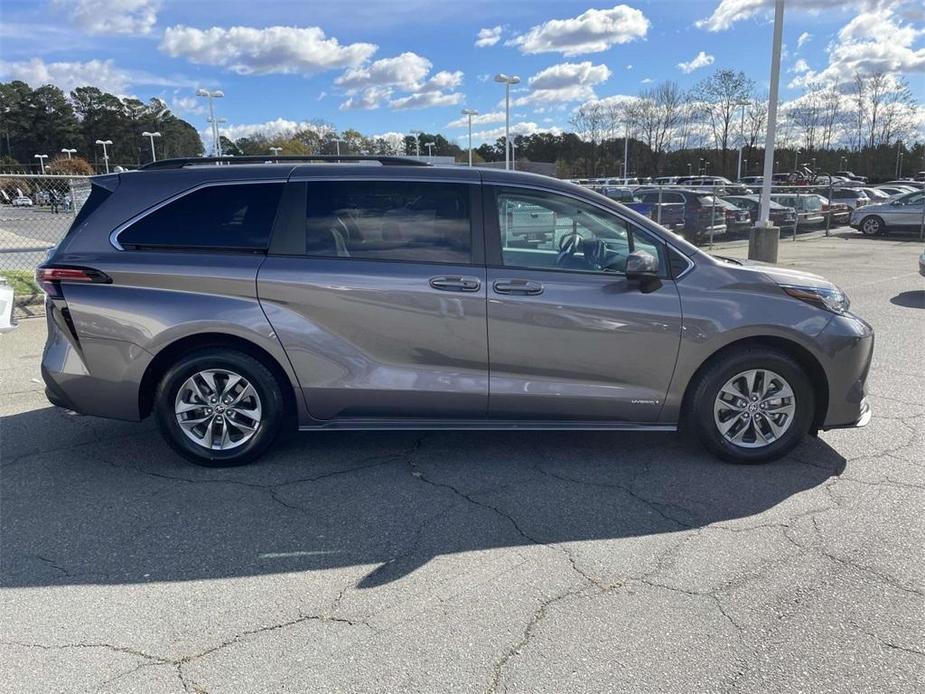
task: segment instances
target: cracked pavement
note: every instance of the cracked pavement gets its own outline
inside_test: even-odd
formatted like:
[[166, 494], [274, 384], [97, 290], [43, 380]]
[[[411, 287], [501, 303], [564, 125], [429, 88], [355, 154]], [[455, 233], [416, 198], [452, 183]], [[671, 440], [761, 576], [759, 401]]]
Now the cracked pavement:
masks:
[[[169, 451], [150, 422], [132, 424], [75, 416], [47, 405], [37, 379], [45, 322], [31, 319], [0, 340], [0, 692], [617, 692], [925, 692], [925, 368], [925, 281], [915, 270], [921, 243], [847, 237], [781, 244], [781, 263], [822, 273], [848, 290], [855, 310], [874, 325], [878, 339], [869, 382], [874, 415], [867, 429], [828, 432], [807, 441], [785, 460], [757, 467], [723, 465], [678, 435], [589, 432], [333, 432], [294, 435], [255, 466], [217, 471], [190, 466]], [[746, 249], [732, 246], [722, 252], [741, 257]]]

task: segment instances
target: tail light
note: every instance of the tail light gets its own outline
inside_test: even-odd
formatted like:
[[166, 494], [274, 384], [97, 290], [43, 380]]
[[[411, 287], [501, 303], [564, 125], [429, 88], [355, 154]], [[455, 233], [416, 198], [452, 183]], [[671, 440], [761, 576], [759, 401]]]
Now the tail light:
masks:
[[112, 282], [111, 278], [103, 272], [91, 268], [68, 266], [39, 266], [35, 272], [35, 279], [40, 288], [51, 298], [62, 298], [61, 289], [61, 283], [97, 283], [108, 284]]

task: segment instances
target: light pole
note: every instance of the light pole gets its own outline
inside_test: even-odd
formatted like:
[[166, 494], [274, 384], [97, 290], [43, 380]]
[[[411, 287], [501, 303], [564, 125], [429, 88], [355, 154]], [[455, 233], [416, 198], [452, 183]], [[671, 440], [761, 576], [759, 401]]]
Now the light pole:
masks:
[[692, 163], [688, 162], [687, 164], [688, 172], [689, 177], [692, 173]]
[[420, 140], [419, 136], [423, 133], [419, 130], [411, 130], [410, 133], [415, 137], [416, 157], [420, 159]]
[[34, 157], [39, 159], [41, 168], [41, 174], [44, 175], [45, 173], [44, 160], [49, 156], [45, 154], [35, 154]]
[[105, 170], [107, 174], [110, 172], [109, 167], [109, 160], [107, 148], [107, 145], [111, 145], [114, 143], [110, 140], [101, 140], [99, 139], [94, 142], [98, 145], [102, 145], [103, 151], [103, 158], [105, 166]]
[[477, 110], [469, 109], [463, 109], [462, 114], [467, 116], [468, 120], [468, 155], [469, 165], [471, 168], [473, 164], [472, 149], [472, 117], [480, 114]]
[[214, 140], [216, 155], [220, 157], [224, 156], [222, 149], [220, 138], [220, 124], [226, 123], [228, 119], [222, 118], [218, 118], [216, 119], [209, 119], [209, 121], [212, 125], [214, 134]]
[[209, 108], [209, 121], [212, 125], [213, 143], [213, 153], [221, 157], [220, 146], [218, 138], [217, 126], [215, 122], [213, 100], [216, 98], [221, 98], [225, 96], [222, 90], [208, 90], [201, 88], [196, 91], [197, 96], [208, 98]]
[[802, 150], [798, 147], [795, 152], [794, 171], [795, 173], [798, 169], [798, 166], [799, 156]]
[[699, 158], [698, 173], [698, 175], [704, 175], [705, 172], [704, 163], [705, 160], [703, 158]]
[[435, 147], [435, 143], [433, 142], [424, 143], [428, 150], [428, 157], [433, 160], [433, 148]]
[[511, 149], [511, 170], [516, 170], [516, 135], [515, 138], [512, 138], [510, 143]]
[[161, 138], [161, 133], [156, 131], [152, 132], [144, 131], [142, 134], [143, 137], [149, 138], [152, 158], [152, 161], [156, 161], [156, 156], [154, 142], [154, 138]]
[[334, 141], [336, 145], [336, 156], [340, 156], [341, 152], [340, 151], [340, 146], [341, 142], [346, 144], [346, 140], [345, 140], [341, 138], [334, 138]]
[[895, 178], [900, 179], [901, 175], [902, 163], [901, 165], [902, 154], [901, 147], [902, 141], [898, 139], [897, 144], [897, 152], [896, 163]]
[[[762, 186], [759, 210], [759, 220], [755, 228], [761, 230], [772, 228], [769, 218], [771, 187], [773, 178], [774, 154], [779, 87], [780, 65], [784, 11], [784, 0], [775, 0], [775, 16], [773, 29], [772, 52], [770, 71], [768, 110], [764, 154]], [[771, 243], [772, 248], [760, 248], [756, 237], [754, 253], [750, 242], [749, 258], [773, 262], [777, 261], [776, 241]]]
[[509, 148], [508, 144], [510, 140], [509, 134], [510, 130], [510, 86], [521, 82], [519, 76], [510, 76], [499, 72], [494, 79], [498, 83], [503, 83], [505, 86], [505, 169], [510, 169]]
[[69, 161], [72, 157], [72, 154], [76, 153], [78, 151], [74, 148], [65, 148], [61, 149], [61, 153], [66, 153]]
[[624, 143], [624, 147], [623, 174], [624, 172], [623, 180], [623, 184], [626, 185], [628, 177], [628, 160], [629, 124], [628, 119], [625, 123]]
[[742, 168], [743, 152], [745, 144], [744, 122], [745, 116], [745, 108], [751, 103], [745, 100], [737, 102], [737, 105], [741, 107], [740, 134], [741, 140], [738, 153], [737, 180], [741, 180], [742, 172]]

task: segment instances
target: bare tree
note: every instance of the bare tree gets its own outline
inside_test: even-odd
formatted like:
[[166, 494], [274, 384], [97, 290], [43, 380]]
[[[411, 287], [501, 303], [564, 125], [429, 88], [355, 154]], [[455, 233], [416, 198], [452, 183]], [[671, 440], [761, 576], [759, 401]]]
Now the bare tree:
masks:
[[826, 150], [833, 145], [836, 133], [835, 129], [840, 123], [843, 112], [843, 104], [844, 98], [841, 92], [835, 88], [830, 88], [823, 91], [820, 97], [821, 107], [821, 147]]
[[572, 115], [570, 123], [581, 137], [591, 143], [590, 175], [595, 175], [597, 168], [597, 161], [596, 152], [597, 146], [601, 141], [605, 131], [606, 119], [605, 109], [600, 102], [589, 102], [579, 107]]
[[801, 98], [787, 109], [787, 118], [791, 120], [800, 133], [803, 146], [809, 149], [815, 148], [817, 141], [817, 135], [821, 129], [823, 114], [823, 109], [820, 94], [820, 86], [815, 84], [808, 84]]
[[744, 72], [725, 69], [720, 69], [699, 83], [693, 90], [694, 101], [699, 104], [708, 121], [713, 137], [714, 145], [720, 152], [722, 173], [728, 174], [728, 151], [734, 120], [740, 105], [748, 99], [754, 88], [754, 81], [747, 77]]

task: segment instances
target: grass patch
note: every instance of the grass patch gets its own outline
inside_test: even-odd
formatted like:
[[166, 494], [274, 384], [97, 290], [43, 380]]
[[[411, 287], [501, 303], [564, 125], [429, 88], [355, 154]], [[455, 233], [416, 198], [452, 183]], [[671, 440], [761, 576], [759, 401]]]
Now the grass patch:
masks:
[[33, 297], [41, 291], [35, 282], [33, 271], [25, 270], [0, 270], [0, 277], [4, 278], [12, 288], [16, 297]]

